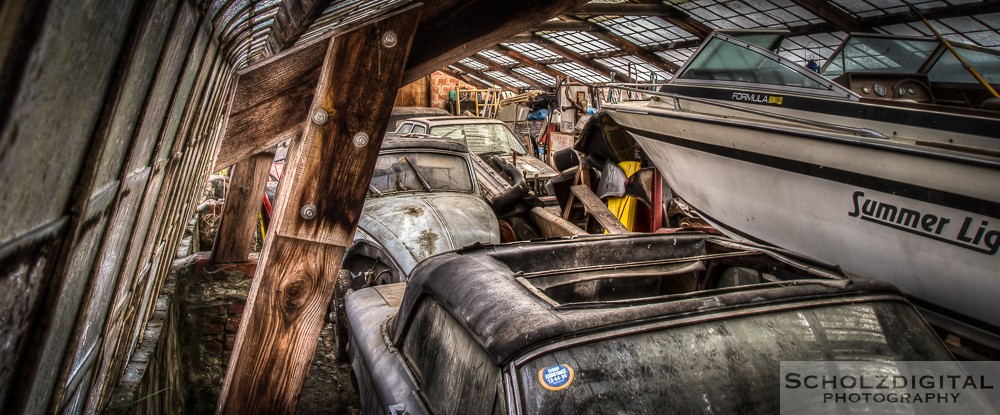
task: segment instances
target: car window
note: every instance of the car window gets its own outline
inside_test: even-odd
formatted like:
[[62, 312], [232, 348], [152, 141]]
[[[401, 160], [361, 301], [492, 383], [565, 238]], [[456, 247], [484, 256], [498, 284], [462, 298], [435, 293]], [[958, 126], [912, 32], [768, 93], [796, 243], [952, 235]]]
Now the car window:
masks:
[[893, 302], [882, 302], [830, 306], [760, 314], [656, 330], [567, 347], [532, 359], [519, 366], [517, 375], [525, 412], [531, 414], [627, 413], [779, 413], [779, 361], [853, 360], [876, 361], [931, 361], [952, 359], [910, 305]]
[[474, 154], [499, 153], [509, 154], [513, 151], [520, 155], [525, 155], [526, 151], [515, 135], [503, 124], [467, 124], [463, 125], [452, 125], [434, 126], [429, 129], [431, 135], [454, 139], [463, 142]]
[[410, 132], [415, 133], [419, 133], [421, 134], [426, 132], [426, 127], [422, 125], [414, 125], [412, 131]]
[[414, 126], [412, 123], [404, 123], [400, 126], [396, 132], [404, 134], [409, 133], [410, 133]]
[[467, 160], [462, 157], [451, 154], [415, 152], [381, 154], [377, 159], [371, 182], [371, 186], [381, 194], [408, 191], [430, 191], [443, 190], [459, 192], [473, 192], [473, 183]]
[[499, 368], [493, 365], [486, 353], [454, 318], [436, 300], [428, 299], [423, 301], [412, 319], [403, 342], [402, 353], [416, 377], [420, 392], [433, 413], [450, 414], [483, 414], [493, 411], [500, 374]]

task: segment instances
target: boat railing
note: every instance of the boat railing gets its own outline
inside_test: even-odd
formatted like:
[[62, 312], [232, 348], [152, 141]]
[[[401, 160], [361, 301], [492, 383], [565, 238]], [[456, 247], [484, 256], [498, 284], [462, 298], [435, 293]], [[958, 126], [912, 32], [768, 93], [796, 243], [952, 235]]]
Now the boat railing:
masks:
[[[804, 118], [770, 112], [744, 106], [707, 99], [687, 96], [673, 93], [637, 88], [619, 84], [615, 85], [605, 85], [610, 90], [618, 90], [628, 92], [630, 97], [635, 97], [631, 101], [652, 99], [652, 97], [659, 97], [670, 98], [676, 111], [682, 111], [681, 101], [687, 101], [755, 115], [788, 122], [803, 124], [819, 128], [856, 135], [867, 138], [888, 139], [889, 137], [882, 133], [872, 129], [825, 122]], [[607, 101], [613, 104], [621, 101], [615, 102]], [[613, 95], [609, 92], [608, 96]]]

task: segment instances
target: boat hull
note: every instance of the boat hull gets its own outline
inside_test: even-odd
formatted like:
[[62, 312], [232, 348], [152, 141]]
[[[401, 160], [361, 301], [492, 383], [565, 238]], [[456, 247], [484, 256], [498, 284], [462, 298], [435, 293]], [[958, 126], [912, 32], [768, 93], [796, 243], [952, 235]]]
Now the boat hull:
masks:
[[905, 151], [876, 140], [795, 127], [663, 110], [657, 113], [610, 112], [611, 118], [624, 127], [656, 164], [673, 190], [711, 221], [716, 222], [735, 237], [768, 243], [845, 267], [849, 271], [895, 283], [901, 290], [931, 307], [944, 308], [991, 331], [1000, 326], [995, 300], [1000, 297], [1000, 261], [996, 252], [1000, 246], [1000, 171], [987, 163], [971, 163], [950, 157], [935, 157], [916, 151]]

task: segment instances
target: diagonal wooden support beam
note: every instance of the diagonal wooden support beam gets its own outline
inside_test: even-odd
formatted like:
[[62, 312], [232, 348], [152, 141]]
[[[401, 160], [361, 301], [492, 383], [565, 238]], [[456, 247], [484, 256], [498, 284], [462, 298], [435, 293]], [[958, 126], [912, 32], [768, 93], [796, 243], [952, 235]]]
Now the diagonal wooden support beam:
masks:
[[406, 64], [404, 83], [411, 82], [453, 62], [487, 48], [510, 37], [527, 30], [564, 12], [580, 6], [590, 0], [550, 0], [546, 1], [530, 0], [438, 0], [427, 4], [419, 29], [414, 39], [414, 48]]
[[293, 414], [319, 335], [345, 250], [356, 228], [372, 172], [419, 17], [421, 6], [417, 4], [377, 21], [329, 40], [302, 136], [292, 143], [271, 220], [270, 229], [252, 284], [216, 412], [222, 414]]

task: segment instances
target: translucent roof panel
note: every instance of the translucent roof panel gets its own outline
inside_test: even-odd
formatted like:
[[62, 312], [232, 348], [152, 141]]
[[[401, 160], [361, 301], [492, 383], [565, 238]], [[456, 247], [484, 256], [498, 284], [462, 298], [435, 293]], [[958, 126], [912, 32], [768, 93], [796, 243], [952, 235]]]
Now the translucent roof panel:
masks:
[[690, 33], [673, 25], [658, 17], [626, 16], [597, 16], [589, 20], [607, 29], [614, 34], [624, 38], [630, 42], [642, 47], [657, 46], [673, 42], [696, 39], [697, 37]]
[[550, 67], [569, 76], [574, 79], [586, 83], [601, 83], [610, 81], [609, 77], [586, 68], [574, 62], [567, 62], [550, 65]]
[[626, 75], [631, 74], [631, 78], [636, 81], [641, 82], [662, 81], [670, 78], [668, 73], [641, 60], [633, 56], [627, 55], [626, 56], [597, 59], [595, 61], [603, 64], [622, 74]]
[[774, 28], [785, 27], [789, 28], [824, 22], [820, 18], [790, 1], [772, 0], [690, 1], [671, 0], [670, 3], [689, 14], [697, 20], [714, 29], [741, 29]]
[[[957, 17], [937, 20], [931, 20], [931, 25], [948, 40], [985, 47], [995, 48], [1000, 47], [1000, 34], [996, 28], [1000, 28], [1000, 13], [994, 13], [985, 15]], [[896, 35], [913, 36], [933, 36], [930, 30], [921, 22], [912, 22], [910, 23], [879, 27], [875, 28], [879, 32]]]
[[540, 63], [545, 63], [564, 60], [565, 58], [535, 43], [505, 43], [502, 45], [521, 53], [534, 60]]
[[847, 12], [854, 17], [859, 18], [878, 16], [887, 14], [904, 13], [910, 11], [907, 4], [911, 4], [920, 9], [926, 9], [944, 7], [954, 5], [976, 2], [976, 0], [909, 0], [905, 1], [897, 0], [830, 0], [830, 2]]
[[463, 64], [475, 70], [480, 71], [488, 68], [488, 66], [475, 60], [469, 58], [465, 58], [461, 60], [460, 59], [459, 63]]
[[572, 31], [560, 31], [558, 32], [536, 32], [541, 36], [555, 43], [581, 55], [604, 52], [615, 51], [619, 49], [601, 40], [586, 32]]
[[655, 54], [681, 67], [693, 54], [696, 48], [682, 48], [655, 52]]
[[516, 65], [520, 62], [510, 58], [503, 54], [496, 51], [487, 49], [479, 52], [478, 55], [482, 57], [490, 60], [502, 66], [508, 67], [511, 66]]
[[798, 63], [805, 65], [809, 60], [815, 60], [819, 66], [823, 65], [827, 59], [831, 57], [846, 35], [844, 32], [834, 32], [790, 37], [786, 38], [781, 45], [779, 51], [780, 55]]
[[334, 2], [324, 10], [322, 17], [316, 20], [299, 40], [299, 44], [323, 35], [331, 30], [347, 27], [355, 23], [359, 23], [392, 9], [398, 5], [411, 0], [342, 0]]
[[498, 71], [488, 71], [483, 73], [484, 74], [516, 88], [527, 89], [531, 86], [517, 79]]
[[555, 85], [555, 78], [534, 68], [525, 66], [523, 67], [518, 67], [511, 69], [513, 71], [531, 78], [546, 85]]

